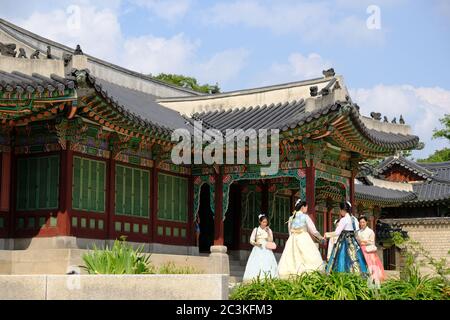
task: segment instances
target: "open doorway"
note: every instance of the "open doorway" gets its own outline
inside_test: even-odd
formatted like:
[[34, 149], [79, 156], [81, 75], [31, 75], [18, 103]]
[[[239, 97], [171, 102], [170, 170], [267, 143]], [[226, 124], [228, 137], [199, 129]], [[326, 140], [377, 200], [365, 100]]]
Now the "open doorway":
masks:
[[208, 184], [204, 184], [201, 188], [200, 195], [200, 204], [198, 213], [200, 218], [200, 227], [199, 250], [200, 253], [210, 253], [210, 248], [214, 242], [214, 216], [210, 206], [210, 187]]
[[224, 223], [224, 245], [230, 250], [239, 250], [240, 235], [239, 231], [241, 212], [241, 197], [240, 186], [236, 183], [231, 185], [229, 195], [229, 202], [228, 209], [226, 213], [226, 217]]

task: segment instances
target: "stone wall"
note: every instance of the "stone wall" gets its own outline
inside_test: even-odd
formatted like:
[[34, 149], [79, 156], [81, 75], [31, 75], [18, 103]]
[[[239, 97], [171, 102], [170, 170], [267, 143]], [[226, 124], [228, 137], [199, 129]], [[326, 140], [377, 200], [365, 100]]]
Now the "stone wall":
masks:
[[[426, 251], [428, 251], [432, 257], [436, 259], [445, 258], [450, 262], [450, 257], [449, 253], [450, 249], [450, 217], [438, 217], [436, 218], [422, 218], [400, 219], [383, 219], [383, 221], [392, 224], [396, 224], [401, 226], [403, 230], [407, 231], [408, 235], [411, 239], [420, 243]], [[428, 267], [423, 269], [428, 271]], [[419, 257], [421, 260], [423, 257]]]
[[170, 300], [228, 300], [228, 275], [214, 274], [216, 275], [67, 275], [0, 275], [0, 300], [20, 300], [24, 299], [33, 300]]

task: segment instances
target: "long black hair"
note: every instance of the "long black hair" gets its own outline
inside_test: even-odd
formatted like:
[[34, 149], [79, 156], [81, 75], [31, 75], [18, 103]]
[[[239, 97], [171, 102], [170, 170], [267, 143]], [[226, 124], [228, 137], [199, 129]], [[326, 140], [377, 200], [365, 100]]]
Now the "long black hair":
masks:
[[294, 206], [295, 211], [299, 211], [302, 207], [307, 206], [307, 202], [306, 201], [302, 201], [300, 198], [295, 204], [295, 208]]
[[351, 202], [346, 201], [341, 203], [340, 204], [340, 208], [341, 210], [345, 210], [347, 212], [351, 215], [352, 215], [352, 207], [350, 203]]

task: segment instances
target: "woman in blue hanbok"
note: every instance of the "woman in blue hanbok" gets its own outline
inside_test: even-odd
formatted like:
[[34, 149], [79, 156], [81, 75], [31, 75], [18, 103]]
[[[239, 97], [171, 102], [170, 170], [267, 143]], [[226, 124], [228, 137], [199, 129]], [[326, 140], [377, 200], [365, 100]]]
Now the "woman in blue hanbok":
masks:
[[351, 210], [351, 205], [348, 201], [340, 204], [340, 213], [341, 217], [335, 231], [325, 233], [325, 237], [328, 238], [337, 237], [337, 240], [333, 247], [326, 269], [327, 272], [335, 271], [338, 272], [350, 272], [354, 273], [367, 274], [368, 271], [367, 264], [360, 246], [355, 237], [355, 232], [358, 228], [352, 215], [350, 214]]
[[275, 248], [273, 241], [273, 234], [271, 230], [268, 226], [268, 218], [264, 215], [260, 214], [259, 219], [260, 226], [254, 229], [250, 238], [250, 244], [254, 246], [248, 259], [243, 278], [243, 281], [248, 281], [259, 277], [262, 279], [267, 278], [274, 278], [278, 276], [277, 271], [277, 263], [274, 255], [271, 249]]

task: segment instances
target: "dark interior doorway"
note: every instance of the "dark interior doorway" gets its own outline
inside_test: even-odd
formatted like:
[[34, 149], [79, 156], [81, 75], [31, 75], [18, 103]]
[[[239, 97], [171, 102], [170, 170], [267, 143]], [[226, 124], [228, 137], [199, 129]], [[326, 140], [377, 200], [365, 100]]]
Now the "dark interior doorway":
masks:
[[224, 222], [224, 245], [230, 250], [235, 250], [239, 249], [240, 233], [239, 231], [240, 227], [241, 205], [241, 197], [240, 186], [236, 183], [231, 185], [229, 193], [229, 202], [228, 209], [226, 213], [226, 218]]
[[210, 189], [209, 185], [205, 184], [201, 187], [200, 196], [200, 202], [199, 213], [200, 219], [200, 228], [199, 249], [200, 253], [206, 253], [210, 252], [210, 248], [213, 244], [214, 240], [214, 216], [210, 206]]

